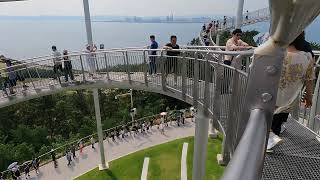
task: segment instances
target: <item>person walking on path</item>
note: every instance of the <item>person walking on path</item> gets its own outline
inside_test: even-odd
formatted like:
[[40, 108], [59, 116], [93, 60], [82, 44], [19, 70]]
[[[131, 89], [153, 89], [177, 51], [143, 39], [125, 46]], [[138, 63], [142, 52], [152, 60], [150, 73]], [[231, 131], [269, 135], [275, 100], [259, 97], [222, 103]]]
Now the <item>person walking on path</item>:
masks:
[[24, 172], [26, 177], [27, 180], [29, 176], [30, 178], [30, 165], [28, 162], [24, 168]]
[[75, 145], [72, 145], [71, 148], [72, 156], [74, 160], [76, 157], [76, 149]]
[[276, 104], [276, 109], [273, 118], [270, 135], [269, 136], [267, 148], [268, 151], [277, 145], [284, 141], [278, 136], [281, 134], [281, 128], [283, 123], [286, 122], [290, 111], [294, 105], [294, 103], [303, 87], [305, 87], [305, 93], [304, 98], [306, 103], [305, 107], [311, 107], [312, 103], [313, 88], [314, 72], [314, 61], [310, 52], [299, 51], [297, 47], [301, 47], [304, 43], [304, 38], [302, 33], [291, 43], [287, 49], [287, 55], [284, 60], [283, 65], [282, 71], [279, 84], [277, 99]]
[[164, 123], [165, 123], [164, 118], [165, 117], [161, 116], [160, 127], [161, 134], [164, 134], [165, 129], [164, 131], [165, 126]]
[[182, 123], [184, 126], [185, 122], [185, 118], [186, 118], [185, 114], [185, 110], [182, 110], [180, 111], [182, 119]]
[[32, 162], [32, 166], [35, 170], [36, 174], [39, 174], [38, 162], [37, 158], [34, 158]]
[[[170, 43], [169, 43], [164, 46], [164, 49], [168, 50], [167, 53], [167, 59], [165, 63], [165, 71], [166, 69], [165, 75], [167, 81], [167, 76], [171, 73], [177, 73], [178, 60], [177, 56], [180, 55], [180, 52], [176, 50], [181, 48], [179, 46], [177, 43], [177, 37], [174, 35], [173, 34], [170, 38]], [[176, 75], [174, 81], [176, 87], [177, 82]]]
[[68, 82], [69, 78], [69, 75], [72, 82], [73, 80], [74, 82], [74, 77], [72, 69], [72, 64], [70, 60], [68, 55], [68, 51], [66, 50], [64, 50], [63, 53], [63, 60], [64, 68], [65, 82]]
[[219, 28], [219, 20], [217, 20], [215, 25], [216, 27], [215, 26], [217, 32]]
[[224, 16], [223, 23], [224, 28], [226, 28], [227, 22], [227, 18], [228, 17]]
[[95, 149], [94, 144], [95, 144], [95, 140], [93, 136], [91, 136], [90, 140], [92, 149]]
[[63, 73], [62, 61], [62, 57], [60, 52], [58, 51], [56, 46], [52, 46], [53, 58], [54, 67], [53, 69], [56, 76], [55, 79], [59, 79], [58, 80], [61, 85], [60, 75], [59, 74], [60, 72]]
[[79, 146], [80, 154], [84, 153], [83, 152], [83, 150], [84, 144], [83, 146], [83, 142], [82, 138], [79, 142]]
[[57, 168], [58, 166], [56, 159], [56, 155], [53, 149], [52, 149], [50, 153], [52, 158], [52, 160], [54, 163], [54, 168]]
[[9, 59], [8, 58], [5, 62], [6, 64], [6, 68], [8, 76], [8, 80], [10, 95], [14, 95], [15, 93], [14, 88], [17, 84], [17, 75], [14, 69], [13, 65]]
[[249, 11], [247, 9], [246, 14], [245, 18], [247, 22], [249, 19]]
[[[153, 74], [155, 75], [157, 73], [156, 60], [157, 51], [148, 51], [150, 52], [149, 61], [149, 75], [153, 75]], [[155, 39], [155, 37], [156, 36], [152, 35], [151, 34], [150, 39], [151, 42], [150, 49], [158, 49], [158, 44]]]
[[67, 149], [66, 154], [66, 158], [68, 162], [67, 166], [71, 166], [72, 158], [72, 154], [69, 149], [68, 151]]

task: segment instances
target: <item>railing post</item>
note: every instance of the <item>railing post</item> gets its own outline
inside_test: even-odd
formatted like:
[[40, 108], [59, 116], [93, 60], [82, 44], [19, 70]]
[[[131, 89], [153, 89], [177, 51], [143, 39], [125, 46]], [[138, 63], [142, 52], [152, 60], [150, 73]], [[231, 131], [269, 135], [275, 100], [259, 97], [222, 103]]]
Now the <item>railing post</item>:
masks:
[[99, 143], [99, 147], [100, 155], [101, 164], [99, 164], [99, 170], [103, 170], [109, 168], [108, 163], [106, 161], [105, 157], [103, 139], [103, 134], [101, 122], [101, 118], [100, 107], [99, 98], [98, 89], [94, 88], [96, 89], [93, 89], [94, 103], [95, 107], [95, 111], [97, 127], [97, 131]]
[[125, 65], [128, 77], [128, 80], [130, 84], [132, 83], [131, 78], [130, 70], [129, 67], [128, 52], [129, 51], [125, 51], [124, 53], [123, 51], [124, 59], [124, 65]]
[[315, 131], [315, 117], [318, 112], [319, 112], [320, 102], [318, 97], [320, 94], [320, 72], [317, 79], [315, 90], [314, 91], [313, 98], [312, 100], [313, 104], [311, 108], [309, 119], [309, 121], [308, 125], [310, 129]]
[[104, 53], [105, 65], [107, 76], [107, 80], [110, 81], [110, 77], [108, 63], [106, 52]]
[[83, 82], [86, 82], [85, 73], [83, 62], [82, 56], [80, 54], [79, 58], [80, 56], [80, 61], [82, 74], [83, 78]]
[[219, 46], [220, 44], [220, 35], [218, 31], [217, 30], [216, 37], [216, 45]]
[[193, 83], [193, 106], [196, 107], [197, 107], [198, 103], [199, 95], [199, 67], [198, 54], [196, 51], [194, 54], [195, 59], [194, 60], [194, 66]]
[[235, 149], [233, 147], [233, 141], [236, 137], [236, 133], [235, 133], [237, 125], [237, 122], [233, 121], [238, 117], [235, 117], [235, 113], [237, 112], [238, 96], [239, 96], [238, 91], [239, 74], [236, 69], [235, 71], [234, 69], [233, 78], [232, 90], [230, 106], [229, 110], [229, 114], [227, 122], [226, 139], [226, 143], [227, 147], [228, 155], [226, 154], [224, 154], [224, 158], [225, 163], [228, 163], [230, 159], [230, 153], [232, 157], [232, 155]]
[[[148, 66], [146, 53], [148, 53], [148, 51], [143, 51], [143, 53], [144, 59], [143, 57], [144, 61], [144, 77], [145, 85], [148, 86], [148, 79], [147, 75], [148, 71]], [[151, 70], [150, 68], [149, 72]]]
[[[215, 69], [215, 74], [216, 72], [215, 79], [214, 101], [214, 109], [213, 109], [215, 117], [219, 120], [223, 122], [225, 122], [224, 124], [224, 128], [226, 128], [226, 123], [226, 122], [221, 119], [221, 108], [220, 110], [221, 104], [221, 97], [223, 76], [223, 66], [219, 63], [218, 63]], [[226, 135], [224, 132], [224, 136], [222, 146], [221, 154], [218, 154], [217, 157], [218, 164], [223, 165], [227, 164], [228, 161], [230, 157], [230, 155], [228, 147], [228, 141], [226, 141]]]
[[161, 67], [161, 78], [162, 88], [165, 92], [167, 90], [166, 83], [167, 79], [166, 81], [166, 68], [167, 68], [169, 67], [165, 67], [167, 59], [163, 56], [163, 51], [161, 51], [161, 61], [160, 59]]
[[31, 81], [33, 88], [36, 89], [36, 88], [32, 79], [31, 73], [30, 72], [27, 66], [28, 65], [25, 66]]
[[185, 58], [185, 54], [187, 53], [183, 52], [182, 53], [182, 61], [181, 59], [180, 63], [182, 67], [181, 75], [182, 79], [182, 89], [181, 87], [182, 95], [182, 99], [185, 100], [186, 100], [186, 91], [187, 87], [186, 86], [187, 70], [187, 63]]

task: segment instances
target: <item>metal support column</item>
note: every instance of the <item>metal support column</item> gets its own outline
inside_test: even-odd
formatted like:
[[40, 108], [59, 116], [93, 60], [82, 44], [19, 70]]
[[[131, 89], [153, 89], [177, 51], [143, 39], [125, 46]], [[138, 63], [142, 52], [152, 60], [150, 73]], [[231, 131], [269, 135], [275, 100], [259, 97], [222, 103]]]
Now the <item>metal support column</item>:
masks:
[[84, 11], [85, 21], [86, 29], [87, 37], [87, 41], [89, 45], [93, 45], [93, 38], [92, 33], [91, 20], [90, 13], [89, 4], [88, 0], [83, 0]]
[[99, 170], [103, 170], [108, 168], [108, 164], [105, 159], [104, 147], [103, 140], [103, 134], [101, 122], [100, 106], [99, 101], [98, 89], [94, 88], [96, 89], [93, 89], [94, 103], [95, 107], [95, 111], [97, 127], [97, 131], [99, 143], [100, 156], [101, 160], [101, 164], [99, 164]]
[[[93, 89], [93, 93], [95, 109], [96, 119], [97, 127], [97, 131], [99, 143], [100, 152], [101, 164], [99, 164], [99, 170], [107, 169], [108, 167], [108, 163], [106, 163], [104, 151], [103, 138], [103, 134], [101, 122], [100, 106], [99, 102], [98, 89], [94, 88], [96, 89]], [[89, 4], [88, 0], [83, 0], [84, 11], [86, 30], [87, 36], [87, 40], [89, 45], [93, 45], [93, 40], [92, 33], [91, 22], [90, 13]]]
[[244, 0], [238, 0], [237, 14], [236, 19], [236, 28], [241, 28], [243, 20], [243, 12], [244, 4]]
[[195, 180], [202, 180], [205, 178], [206, 164], [208, 138], [209, 118], [209, 112], [208, 112], [210, 97], [209, 84], [210, 86], [210, 79], [211, 79], [209, 71], [210, 69], [210, 64], [208, 60], [207, 59], [205, 70], [205, 83], [204, 102], [203, 109], [199, 109], [197, 114], [196, 115], [196, 119], [195, 140], [194, 150], [193, 165], [193, 174], [192, 179]]
[[195, 180], [203, 180], [205, 176], [205, 170], [207, 151], [208, 136], [209, 118], [205, 116], [204, 110], [202, 109], [198, 109], [198, 111], [196, 114], [195, 123], [196, 121], [195, 134], [194, 154], [193, 161], [193, 167], [192, 171], [193, 171], [192, 179]]

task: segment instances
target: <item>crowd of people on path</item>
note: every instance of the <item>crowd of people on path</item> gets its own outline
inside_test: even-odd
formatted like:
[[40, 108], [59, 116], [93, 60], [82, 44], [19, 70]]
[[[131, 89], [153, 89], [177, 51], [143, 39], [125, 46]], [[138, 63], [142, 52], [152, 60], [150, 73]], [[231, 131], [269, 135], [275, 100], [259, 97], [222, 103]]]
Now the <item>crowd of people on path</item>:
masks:
[[[124, 139], [130, 136], [136, 136], [140, 134], [144, 135], [151, 131], [155, 128], [159, 130], [161, 134], [165, 135], [165, 129], [171, 125], [175, 122], [178, 127], [185, 125], [187, 118], [191, 118], [191, 121], [194, 122], [196, 111], [196, 109], [192, 107], [188, 110], [176, 110], [176, 106], [174, 111], [170, 111], [167, 107], [167, 112], [163, 112], [154, 118], [150, 118], [146, 120], [130, 122], [121, 126], [119, 126], [113, 129], [105, 131], [103, 139], [109, 142], [116, 142], [119, 140]], [[22, 173], [27, 180], [31, 177], [30, 173], [34, 170], [36, 175], [40, 175], [40, 158], [38, 157], [19, 165], [17, 162], [12, 163], [8, 168], [10, 175], [13, 180], [17, 180], [22, 179]], [[77, 161], [76, 151], [79, 150], [79, 154], [80, 156], [84, 155], [83, 150], [85, 146], [85, 139], [87, 139], [92, 149], [95, 150], [95, 145], [97, 141], [93, 135], [86, 138], [81, 139], [77, 142], [67, 145], [64, 154], [66, 161], [67, 167], [75, 166], [71, 163], [74, 161]], [[52, 160], [54, 169], [58, 168], [58, 162], [57, 160], [60, 156], [57, 157], [57, 149], [50, 149], [52, 150], [47, 154], [50, 155]], [[0, 180], [4, 179], [5, 174], [4, 176], [3, 172], [0, 172]]]

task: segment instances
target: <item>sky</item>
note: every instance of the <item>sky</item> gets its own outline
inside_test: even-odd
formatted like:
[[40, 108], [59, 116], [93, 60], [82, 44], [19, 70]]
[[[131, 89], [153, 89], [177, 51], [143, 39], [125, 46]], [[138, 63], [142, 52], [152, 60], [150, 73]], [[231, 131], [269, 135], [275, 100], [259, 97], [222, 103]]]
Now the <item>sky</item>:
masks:
[[[168, 15], [172, 13], [177, 16], [194, 15], [235, 15], [238, 0], [89, 0], [91, 13], [93, 15], [108, 15], [143, 16], [159, 16]], [[0, 15], [15, 16], [38, 16], [42, 15], [57, 16], [83, 16], [83, 9], [82, 0], [30, 0], [18, 2], [0, 2]], [[244, 9], [250, 11], [266, 7], [268, 6], [268, 0], [245, 0]]]

